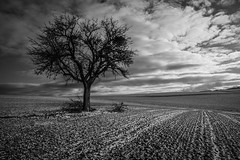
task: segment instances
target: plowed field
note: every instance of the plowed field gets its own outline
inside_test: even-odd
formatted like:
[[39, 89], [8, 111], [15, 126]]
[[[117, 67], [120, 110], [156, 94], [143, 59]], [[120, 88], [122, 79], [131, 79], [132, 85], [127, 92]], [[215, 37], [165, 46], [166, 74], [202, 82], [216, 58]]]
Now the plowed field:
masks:
[[192, 159], [240, 159], [240, 114], [231, 112], [216, 111], [197, 109], [174, 109], [148, 108], [146, 104], [146, 107], [128, 106], [128, 110], [122, 113], [115, 113], [106, 111], [103, 107], [92, 113], [58, 113], [53, 115], [35, 114], [31, 116], [15, 116], [1, 117], [0, 122], [0, 159], [115, 159]]

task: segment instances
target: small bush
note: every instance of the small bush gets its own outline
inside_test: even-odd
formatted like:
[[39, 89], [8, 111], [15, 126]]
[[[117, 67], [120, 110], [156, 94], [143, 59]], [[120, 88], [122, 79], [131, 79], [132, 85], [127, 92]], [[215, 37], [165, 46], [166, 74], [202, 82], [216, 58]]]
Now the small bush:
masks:
[[[62, 109], [63, 111], [71, 113], [79, 113], [83, 111], [83, 103], [80, 99], [82, 98], [80, 97], [75, 98], [77, 99], [70, 99], [70, 102], [66, 102], [63, 108]], [[90, 110], [88, 111], [92, 112], [96, 110], [95, 108], [90, 107]]]
[[63, 108], [61, 109], [64, 111], [72, 113], [78, 113], [83, 111], [83, 102], [80, 100], [76, 100], [70, 99], [70, 102], [67, 102]]
[[113, 112], [124, 112], [126, 109], [126, 105], [122, 102], [120, 103], [115, 103], [113, 104], [111, 109], [108, 111]]

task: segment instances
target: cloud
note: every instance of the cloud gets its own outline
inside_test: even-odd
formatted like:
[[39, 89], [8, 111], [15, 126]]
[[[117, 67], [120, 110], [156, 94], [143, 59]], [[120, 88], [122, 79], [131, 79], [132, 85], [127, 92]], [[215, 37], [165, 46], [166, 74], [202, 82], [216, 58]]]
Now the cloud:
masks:
[[183, 89], [182, 91], [185, 92], [197, 92], [201, 91], [214, 90], [225, 89], [230, 88], [234, 86], [238, 86], [240, 81], [239, 79], [237, 80], [229, 81], [219, 82], [215, 82], [200, 84], [192, 85]]
[[240, 11], [239, 11], [235, 13], [231, 15], [230, 16], [230, 20], [233, 22], [231, 23], [235, 23], [238, 24], [240, 21]]
[[188, 88], [184, 89], [183, 91], [191, 92], [204, 91], [216, 89], [217, 87], [221, 87], [223, 86], [222, 82], [214, 82], [210, 83], [196, 85], [193, 85]]
[[[197, 90], [206, 88], [223, 87], [231, 84], [232, 79], [238, 79], [239, 74], [238, 69], [240, 54], [240, 34], [240, 13], [239, 8], [240, 2], [235, 0], [222, 1], [208, 0], [171, 0], [159, 1], [155, 0], [151, 1], [143, 0], [85, 0], [51, 0], [47, 1], [43, 0], [38, 1], [20, 0], [4, 0], [0, 2], [0, 20], [1, 24], [0, 35], [0, 52], [1, 62], [5, 60], [10, 63], [2, 63], [1, 68], [9, 68], [9, 72], [0, 69], [1, 73], [6, 73], [5, 80], [0, 81], [8, 84], [12, 94], [15, 86], [17, 93], [20, 90], [27, 93], [39, 90], [44, 94], [49, 94], [53, 95], [61, 94], [61, 90], [67, 94], [81, 92], [78, 87], [73, 85], [67, 89], [54, 80], [50, 85], [50, 81], [43, 77], [37, 78], [32, 72], [33, 67], [25, 54], [28, 43], [28, 37], [32, 37], [39, 32], [39, 27], [50, 20], [53, 14], [58, 14], [66, 12], [90, 18], [99, 18], [112, 17], [122, 23], [127, 24], [131, 27], [128, 33], [132, 38], [133, 41], [132, 48], [138, 50], [138, 55], [134, 58], [134, 63], [129, 69], [131, 74], [130, 79], [116, 78], [107, 73], [105, 78], [96, 81], [93, 88], [96, 93], [100, 93], [129, 92], [134, 93], [147, 91], [152, 92], [163, 91], [179, 91], [186, 87], [191, 89], [191, 86]], [[26, 84], [24, 89], [16, 85], [21, 82]], [[35, 83], [39, 85], [32, 85], [28, 83]], [[9, 56], [16, 57], [10, 60]], [[11, 64], [15, 68], [10, 68]], [[17, 66], [26, 66], [22, 68]]]
[[170, 64], [166, 66], [166, 70], [179, 70], [189, 68], [196, 67], [199, 65], [193, 64]]
[[0, 84], [0, 95], [28, 95], [47, 96], [72, 96], [78, 94], [82, 95], [82, 85], [77, 84], [73, 83], [72, 84], [58, 83], [48, 83], [40, 84], [22, 83], [3, 83], [5, 84]]
[[223, 6], [225, 7], [233, 5], [238, 1], [236, 0], [220, 0], [218, 3]]
[[81, 16], [84, 11], [84, 7], [85, 9], [89, 4], [96, 3], [89, 0], [85, 1], [79, 0], [81, 1], [73, 0], [47, 0], [49, 1], [41, 0], [36, 1], [22, 0], [2, 0], [0, 3], [0, 21], [1, 25], [0, 34], [1, 34], [0, 41], [0, 56], [3, 54], [24, 54], [26, 51], [26, 46], [28, 46], [28, 38], [30, 37], [34, 38], [35, 34], [39, 32], [39, 28], [45, 24], [52, 19], [53, 15], [69, 12], [68, 13], [76, 14]]
[[230, 23], [231, 21], [228, 15], [220, 15], [222, 16], [217, 16], [212, 19], [212, 23], [216, 25], [224, 25]]

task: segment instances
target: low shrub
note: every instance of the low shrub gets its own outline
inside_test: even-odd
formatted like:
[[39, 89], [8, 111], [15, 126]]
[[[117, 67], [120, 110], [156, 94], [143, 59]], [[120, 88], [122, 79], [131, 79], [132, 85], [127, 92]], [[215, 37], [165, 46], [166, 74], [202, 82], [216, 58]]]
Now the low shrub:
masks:
[[78, 100], [70, 99], [70, 102], [66, 102], [63, 108], [61, 109], [64, 111], [72, 113], [78, 113], [83, 111], [83, 102], [81, 100], [77, 99]]
[[[83, 102], [79, 99], [82, 97], [78, 97], [75, 99], [70, 99], [70, 102], [66, 102], [63, 108], [62, 109], [63, 111], [71, 113], [79, 113], [83, 111]], [[90, 107], [90, 110], [88, 111], [92, 112], [96, 110], [95, 108]]]
[[113, 112], [124, 112], [127, 108], [126, 109], [127, 105], [126, 105], [122, 102], [120, 103], [115, 103], [113, 104], [111, 109], [108, 111]]

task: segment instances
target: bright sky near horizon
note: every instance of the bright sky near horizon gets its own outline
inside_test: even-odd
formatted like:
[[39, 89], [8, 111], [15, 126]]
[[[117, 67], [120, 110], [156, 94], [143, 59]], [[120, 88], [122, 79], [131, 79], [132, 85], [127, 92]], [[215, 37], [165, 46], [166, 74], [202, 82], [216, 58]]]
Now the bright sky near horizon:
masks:
[[134, 63], [129, 69], [131, 75], [128, 80], [122, 77], [107, 76], [97, 81], [92, 88], [92, 94], [117, 94], [140, 93], [168, 92], [185, 91], [196, 91], [226, 88], [240, 85], [240, 0], [1, 0], [0, 3], [0, 75], [0, 94], [55, 95], [71, 95], [82, 92], [81, 85], [72, 83], [67, 85], [61, 78], [54, 80], [48, 79], [44, 76], [35, 76], [33, 70], [34, 66], [29, 58], [26, 54], [26, 48], [29, 44], [28, 37], [32, 37], [39, 32], [39, 28], [50, 20], [54, 14], [68, 13], [80, 15], [89, 18], [97, 18], [112, 17], [118, 20], [122, 23], [128, 24], [131, 28], [128, 33], [133, 38], [133, 44], [131, 47], [138, 50], [138, 55], [134, 58]]

